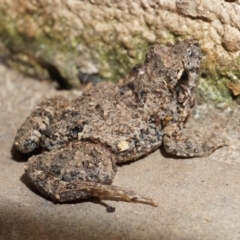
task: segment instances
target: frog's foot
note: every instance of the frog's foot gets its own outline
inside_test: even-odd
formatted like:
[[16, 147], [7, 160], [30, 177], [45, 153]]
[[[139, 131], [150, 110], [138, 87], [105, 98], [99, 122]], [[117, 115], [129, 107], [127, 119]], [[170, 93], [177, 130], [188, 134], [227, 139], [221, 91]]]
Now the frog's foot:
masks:
[[20, 152], [25, 153], [29, 153], [40, 147], [42, 136], [43, 135], [48, 132], [49, 129], [54, 117], [56, 112], [63, 106], [69, 105], [68, 100], [62, 97], [56, 97], [51, 99], [47, 99], [42, 102], [34, 109], [30, 115], [26, 120], [18, 131], [14, 141], [14, 145]]
[[164, 148], [168, 153], [178, 156], [187, 157], [198, 157], [207, 156], [217, 149], [228, 145], [225, 140], [215, 136], [209, 137], [208, 139], [204, 139], [194, 138], [194, 136], [190, 138], [186, 136], [182, 136], [182, 135], [179, 130], [176, 126], [176, 124], [172, 124], [165, 129], [165, 134], [163, 138], [163, 142]]
[[115, 186], [110, 185], [116, 173], [115, 156], [107, 149], [99, 144], [89, 143], [79, 143], [74, 147], [70, 147], [61, 151], [54, 150], [50, 152], [45, 152], [39, 155], [31, 157], [25, 166], [25, 171], [40, 192], [54, 200], [60, 202], [66, 202], [93, 197], [97, 197], [100, 199], [109, 199], [132, 202], [139, 202], [157, 206], [157, 202], [150, 198], [139, 194], [134, 191]]

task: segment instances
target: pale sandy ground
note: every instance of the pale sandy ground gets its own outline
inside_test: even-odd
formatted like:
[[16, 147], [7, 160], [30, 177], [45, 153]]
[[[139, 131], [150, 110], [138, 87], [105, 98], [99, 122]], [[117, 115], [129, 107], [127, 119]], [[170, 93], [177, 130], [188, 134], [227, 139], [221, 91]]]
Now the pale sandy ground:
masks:
[[[240, 239], [240, 150], [239, 136], [240, 130], [240, 110], [231, 111], [224, 103], [215, 109], [210, 106], [199, 106], [194, 117], [188, 125], [196, 125], [196, 121], [202, 125], [195, 128], [200, 132], [207, 135], [213, 133], [224, 136], [230, 145], [216, 151], [208, 157], [191, 159], [175, 159], [168, 157], [158, 150], [144, 159], [128, 164], [119, 167], [117, 175], [114, 181], [115, 185], [131, 188], [139, 192], [150, 196], [159, 201], [159, 207], [153, 207], [148, 205], [132, 203], [111, 201], [103, 201], [116, 209], [114, 213], [108, 213], [105, 206], [96, 202], [88, 201], [66, 204], [55, 204], [37, 193], [24, 174], [23, 166], [26, 158], [11, 149], [16, 131], [36, 104], [45, 96], [51, 96], [57, 92], [50, 85], [26, 78], [0, 65], [0, 195], [0, 239], [117, 239], [140, 239], [227, 239], [231, 240]], [[76, 91], [70, 94], [76, 95], [80, 93]]]

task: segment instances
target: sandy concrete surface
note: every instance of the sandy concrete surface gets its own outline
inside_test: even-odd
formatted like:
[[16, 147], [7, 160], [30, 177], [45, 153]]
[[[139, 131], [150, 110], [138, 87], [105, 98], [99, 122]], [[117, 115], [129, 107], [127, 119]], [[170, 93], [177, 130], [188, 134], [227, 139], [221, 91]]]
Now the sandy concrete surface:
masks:
[[[215, 108], [204, 105], [198, 107], [187, 127], [196, 126], [194, 130], [195, 134], [211, 135], [215, 133], [216, 139], [226, 138], [230, 145], [219, 149], [208, 157], [189, 159], [175, 159], [168, 156], [162, 151], [158, 150], [147, 157], [138, 161], [119, 166], [117, 175], [114, 181], [114, 185], [131, 188], [143, 194], [148, 195], [159, 201], [159, 207], [154, 207], [142, 204], [111, 201], [105, 201], [101, 204], [95, 200], [66, 204], [56, 204], [41, 196], [34, 188], [24, 173], [23, 167], [27, 157], [17, 153], [12, 147], [15, 133], [32, 109], [44, 96], [53, 96], [57, 91], [50, 85], [26, 78], [0, 65], [0, 188], [0, 239], [138, 239], [232, 239], [240, 239], [240, 160], [239, 156], [240, 150], [239, 136], [240, 128], [240, 112], [237, 108], [233, 111], [224, 103]], [[115, 212], [107, 213], [107, 206], [115, 207]], [[75, 91], [70, 93], [58, 92], [60, 94], [78, 95], [79, 93]]]

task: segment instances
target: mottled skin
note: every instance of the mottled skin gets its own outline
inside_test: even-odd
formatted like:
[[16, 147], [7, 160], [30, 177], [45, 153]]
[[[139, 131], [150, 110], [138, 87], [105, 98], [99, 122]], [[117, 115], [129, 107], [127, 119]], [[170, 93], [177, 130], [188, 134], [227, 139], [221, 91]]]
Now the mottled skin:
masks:
[[116, 164], [138, 159], [143, 156], [148, 154], [161, 146], [169, 153], [180, 156], [189, 157], [207, 155], [218, 147], [212, 142], [198, 141], [191, 138], [182, 136], [181, 131], [185, 122], [189, 116], [194, 103], [195, 91], [198, 80], [198, 73], [201, 60], [201, 50], [197, 41], [184, 41], [174, 45], [155, 45], [148, 50], [145, 62], [134, 67], [129, 75], [117, 85], [109, 83], [101, 83], [87, 91], [82, 96], [70, 101], [62, 97], [57, 97], [45, 100], [36, 107], [18, 131], [15, 140], [15, 145], [20, 152], [29, 153], [40, 147], [42, 153], [31, 157], [25, 165], [25, 171], [38, 189], [47, 196], [57, 201], [63, 202], [86, 198], [93, 196], [101, 198], [111, 198], [119, 200], [145, 202], [153, 205], [157, 205], [156, 201], [132, 191], [110, 185], [116, 173]]

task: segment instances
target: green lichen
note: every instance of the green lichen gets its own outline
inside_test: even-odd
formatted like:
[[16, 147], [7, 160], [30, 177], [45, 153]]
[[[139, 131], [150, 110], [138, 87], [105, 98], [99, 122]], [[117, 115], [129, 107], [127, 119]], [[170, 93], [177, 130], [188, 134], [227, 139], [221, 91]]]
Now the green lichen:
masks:
[[100, 54], [101, 61], [102, 59], [104, 63], [108, 63], [100, 70], [100, 75], [101, 75], [106, 79], [111, 80], [115, 82], [125, 75], [125, 74], [129, 72], [132, 67], [136, 64], [143, 61], [144, 57], [144, 53], [146, 52], [147, 48], [146, 44], [145, 43], [139, 44], [141, 46], [136, 46], [136, 49], [129, 51], [119, 42], [112, 47], [107, 49], [101, 48], [95, 50]]
[[207, 102], [205, 101], [217, 103], [224, 101], [228, 101], [231, 100], [231, 95], [229, 90], [227, 87], [228, 82], [229, 84], [229, 80], [227, 77], [220, 74], [220, 69], [215, 66], [211, 66], [214, 65], [209, 60], [209, 58], [204, 58], [202, 63], [201, 70], [201, 74], [197, 91], [197, 99], [201, 102]]
[[204, 78], [200, 77], [197, 92], [197, 98], [199, 102], [210, 102], [219, 103], [223, 101], [227, 101], [231, 100], [230, 92], [229, 91], [226, 86], [228, 80], [224, 78], [214, 77], [209, 76]]
[[[55, 35], [56, 39], [52, 39], [48, 36], [42, 32], [35, 38], [30, 38], [25, 35], [18, 32], [16, 26], [17, 18], [13, 19], [9, 17], [5, 18], [4, 14], [2, 11], [0, 14], [0, 39], [4, 46], [2, 49], [9, 49], [10, 55], [8, 61], [9, 64], [25, 74], [36, 77], [41, 79], [47, 76], [46, 72], [54, 68], [58, 72], [60, 77], [63, 81], [62, 83], [64, 87], [68, 88], [72, 86], [76, 86], [79, 85], [79, 81], [77, 79], [77, 69], [75, 65], [74, 60], [76, 53], [69, 44], [63, 44], [64, 40], [62, 35], [62, 42], [59, 35]], [[0, 50], [0, 54], [4, 56], [4, 52]]]

